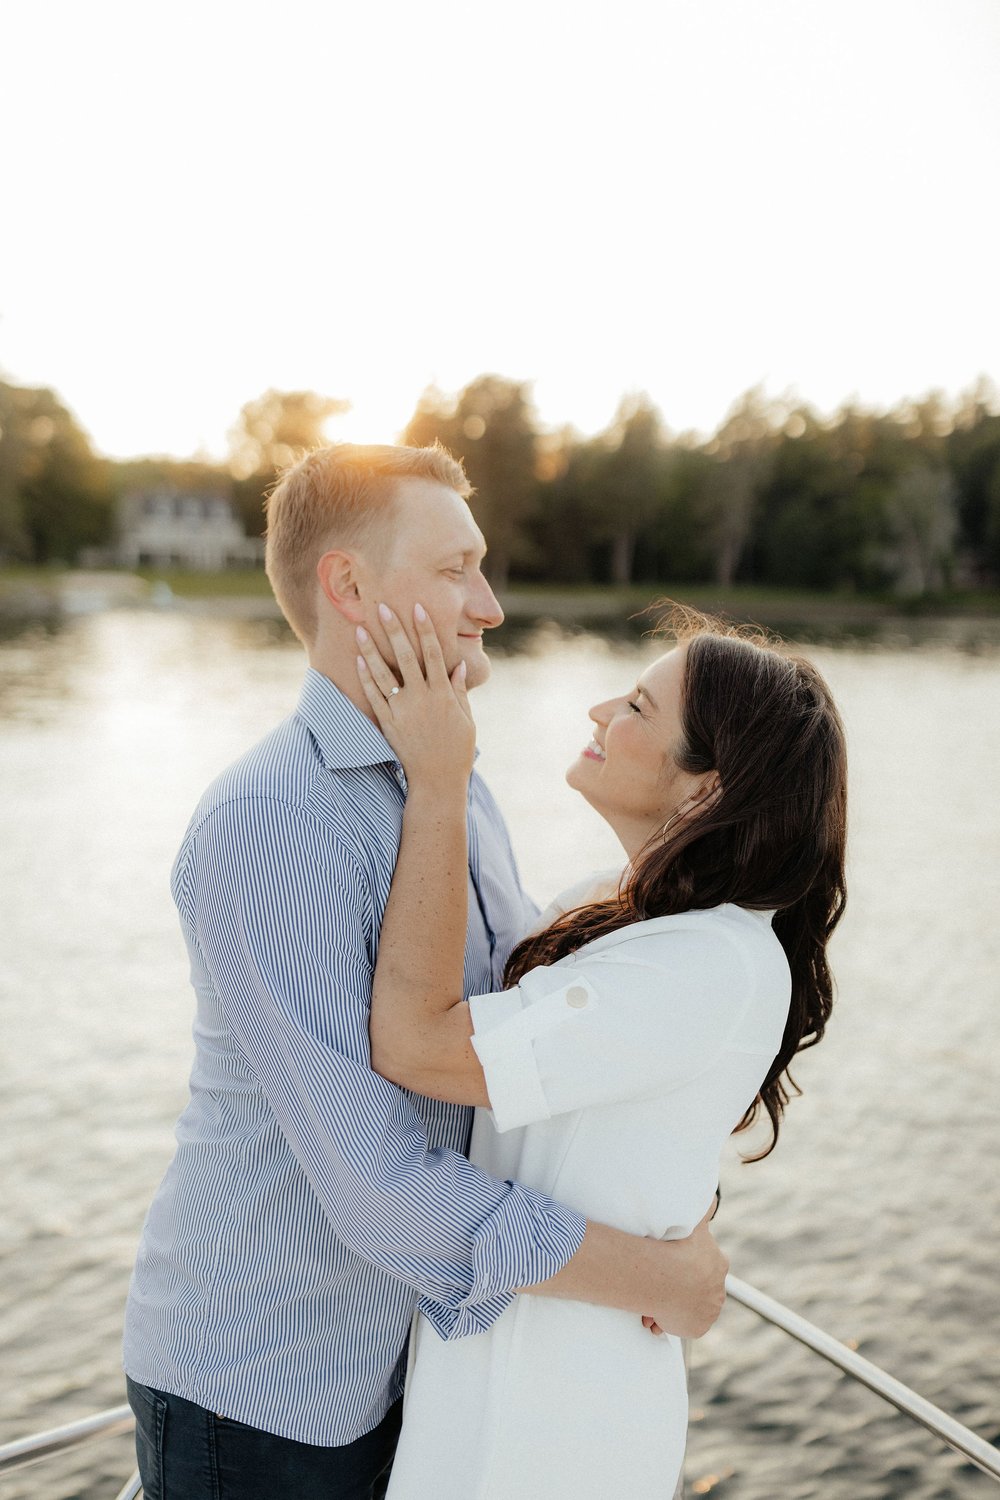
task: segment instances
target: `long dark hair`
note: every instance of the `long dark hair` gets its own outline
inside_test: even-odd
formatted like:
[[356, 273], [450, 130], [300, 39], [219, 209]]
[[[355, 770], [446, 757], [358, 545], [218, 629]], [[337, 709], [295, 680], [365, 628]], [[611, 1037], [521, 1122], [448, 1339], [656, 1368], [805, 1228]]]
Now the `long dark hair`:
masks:
[[764, 1109], [773, 1132], [767, 1148], [745, 1159], [758, 1161], [774, 1150], [785, 1105], [800, 1090], [787, 1070], [795, 1054], [821, 1041], [832, 1008], [834, 983], [827, 963], [826, 946], [845, 909], [846, 755], [843, 726], [827, 685], [815, 667], [759, 631], [735, 627], [690, 610], [673, 607], [664, 628], [686, 647], [682, 693], [683, 742], [672, 749], [677, 766], [694, 775], [717, 771], [722, 790], [700, 815], [688, 817], [666, 836], [653, 837], [628, 868], [616, 896], [571, 910], [515, 947], [506, 967], [505, 984], [512, 985], [533, 966], [551, 963], [595, 939], [632, 922], [730, 903], [751, 909], [776, 911], [772, 927], [784, 950], [791, 970], [791, 1004], [781, 1046], [757, 1097], [736, 1129], [747, 1130]]

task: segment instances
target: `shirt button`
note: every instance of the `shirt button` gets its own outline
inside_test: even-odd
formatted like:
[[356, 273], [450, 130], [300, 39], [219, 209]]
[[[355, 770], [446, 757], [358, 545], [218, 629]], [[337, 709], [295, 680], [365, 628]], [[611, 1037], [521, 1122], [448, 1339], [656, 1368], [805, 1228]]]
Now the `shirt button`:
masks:
[[578, 985], [574, 985], [567, 990], [565, 996], [567, 1005], [573, 1008], [584, 1008], [588, 1002], [588, 995], [585, 988]]

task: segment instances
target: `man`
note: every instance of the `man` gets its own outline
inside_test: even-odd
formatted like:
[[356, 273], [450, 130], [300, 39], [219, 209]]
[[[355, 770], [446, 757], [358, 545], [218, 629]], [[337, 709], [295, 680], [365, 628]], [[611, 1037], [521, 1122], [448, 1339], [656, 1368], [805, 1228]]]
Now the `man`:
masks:
[[[177, 1127], [178, 1149], [147, 1217], [128, 1300], [124, 1358], [147, 1500], [251, 1500], [295, 1494], [363, 1500], [383, 1494], [398, 1429], [404, 1343], [417, 1302], [443, 1338], [471, 1335], [495, 1321], [518, 1288], [626, 1308], [682, 1335], [704, 1332], [720, 1310], [726, 1262], [703, 1227], [688, 1241], [660, 1244], [601, 1226], [519, 1184], [492, 1180], [467, 1162], [468, 1111], [399, 1091], [368, 1068], [368, 1005], [379, 930], [397, 852], [406, 787], [401, 767], [371, 718], [356, 672], [356, 630], [366, 627], [389, 655], [377, 608], [385, 600], [406, 620], [419, 600], [433, 620], [451, 670], [463, 659], [470, 687], [489, 676], [482, 636], [503, 614], [480, 569], [486, 546], [465, 501], [470, 489], [459, 465], [442, 450], [339, 446], [315, 451], [285, 474], [268, 503], [267, 568], [277, 599], [309, 655], [299, 710], [213, 783], [194, 814], [174, 869], [172, 887], [189, 951], [197, 1005], [191, 1099]], [[501, 988], [505, 959], [533, 912], [520, 890], [505, 827], [482, 781], [474, 775], [469, 789], [469, 924], [465, 969], [467, 995]]]

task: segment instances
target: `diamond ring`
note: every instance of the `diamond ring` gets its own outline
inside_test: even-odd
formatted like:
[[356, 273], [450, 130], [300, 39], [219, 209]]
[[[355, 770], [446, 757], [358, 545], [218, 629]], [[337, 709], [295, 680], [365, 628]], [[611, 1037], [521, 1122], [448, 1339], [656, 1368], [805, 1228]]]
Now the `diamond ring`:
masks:
[[387, 695], [388, 699], [394, 696], [400, 692], [400, 688], [399, 685], [395, 685], [389, 692]]

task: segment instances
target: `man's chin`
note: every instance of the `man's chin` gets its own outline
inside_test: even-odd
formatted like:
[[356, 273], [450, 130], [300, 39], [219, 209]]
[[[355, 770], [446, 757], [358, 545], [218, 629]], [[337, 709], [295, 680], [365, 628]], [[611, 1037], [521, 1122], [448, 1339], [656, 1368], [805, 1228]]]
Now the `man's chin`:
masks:
[[466, 685], [468, 689], [472, 689], [485, 683], [491, 675], [491, 662], [481, 646], [471, 652], [462, 654], [462, 659], [466, 661], [467, 670]]
[[483, 657], [478, 662], [469, 665], [466, 684], [468, 690], [474, 689], [486, 683], [491, 674], [491, 666], [487, 658]]

